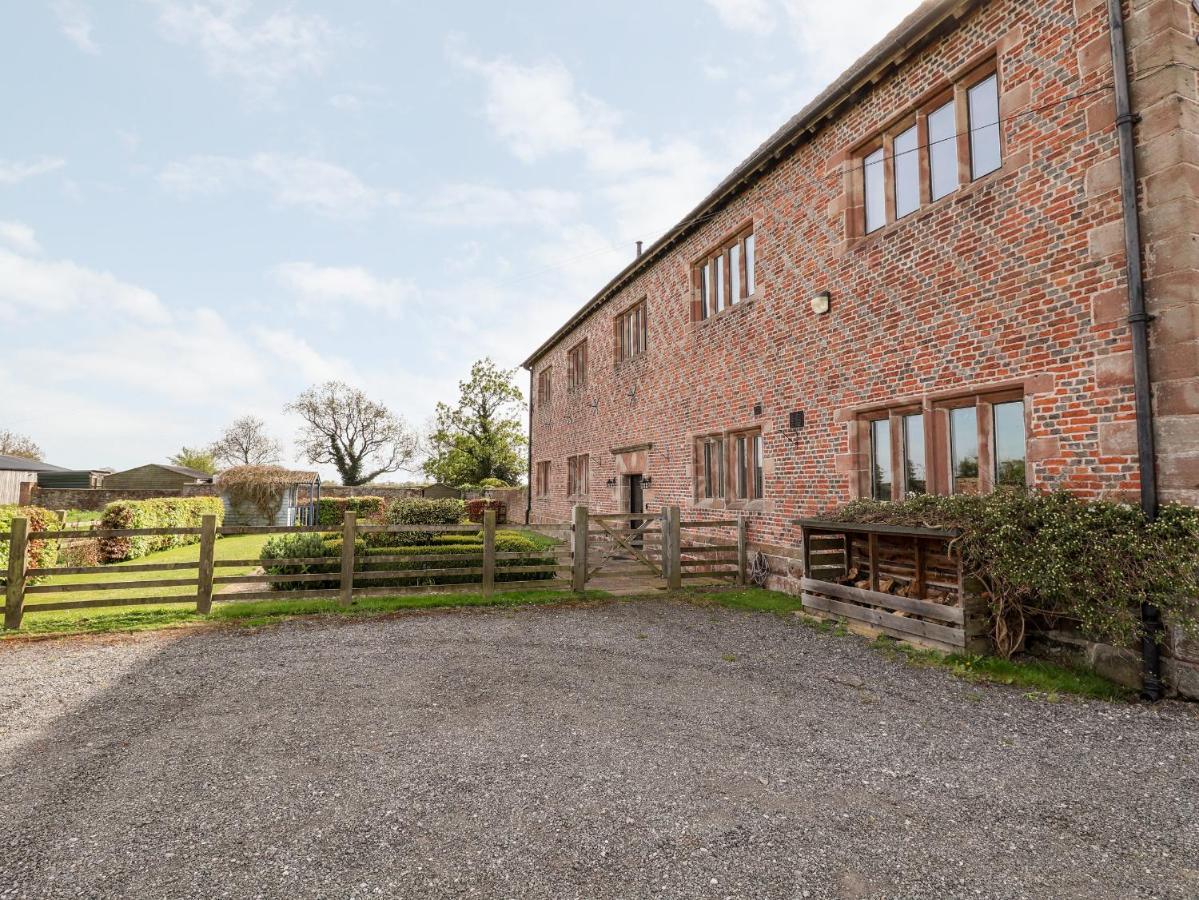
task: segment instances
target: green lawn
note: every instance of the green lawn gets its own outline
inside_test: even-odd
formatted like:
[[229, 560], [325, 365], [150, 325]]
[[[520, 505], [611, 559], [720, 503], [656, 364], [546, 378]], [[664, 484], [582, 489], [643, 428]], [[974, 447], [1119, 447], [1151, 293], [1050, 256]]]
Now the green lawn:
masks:
[[[122, 571], [126, 566], [156, 563], [198, 562], [200, 545], [194, 544], [153, 553], [142, 558], [114, 564], [105, 573], [59, 576], [46, 579], [44, 583], [53, 585], [135, 581], [139, 582], [172, 578], [195, 578], [197, 573], [193, 568], [160, 572], [132, 572]], [[106, 607], [41, 612], [26, 610], [21, 633], [69, 630], [75, 623], [100, 617], [131, 616], [134, 611], [147, 614], [186, 611], [178, 604], [156, 604], [137, 607]], [[119, 596], [124, 597], [195, 596], [196, 587], [147, 587], [108, 592], [100, 591], [80, 591], [27, 595], [26, 605]], [[239, 535], [222, 538], [216, 542], [215, 557], [219, 559], [257, 559], [269, 535]], [[253, 571], [254, 566], [217, 568], [219, 575], [245, 574]]]
[[98, 521], [102, 518], [102, 511], [82, 510], [66, 510], [66, 521], [70, 523]]

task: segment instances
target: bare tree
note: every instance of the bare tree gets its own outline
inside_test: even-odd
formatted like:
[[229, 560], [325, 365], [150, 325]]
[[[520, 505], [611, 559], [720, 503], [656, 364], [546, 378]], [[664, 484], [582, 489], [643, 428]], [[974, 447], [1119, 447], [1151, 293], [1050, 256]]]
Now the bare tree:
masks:
[[246, 465], [260, 465], [277, 463], [282, 452], [282, 445], [265, 433], [265, 423], [259, 418], [247, 415], [239, 418], [226, 428], [219, 439], [213, 443], [210, 449], [217, 463], [227, 467]]
[[7, 430], [0, 429], [0, 455], [14, 456], [39, 461], [43, 460], [43, 451], [30, 437]]
[[285, 411], [298, 414], [306, 423], [299, 436], [302, 453], [313, 464], [331, 464], [337, 469], [344, 485], [363, 485], [384, 474], [409, 468], [417, 453], [418, 437], [404, 420], [394, 415], [384, 406], [368, 399], [363, 392], [341, 382], [331, 381], [311, 388], [285, 407]]

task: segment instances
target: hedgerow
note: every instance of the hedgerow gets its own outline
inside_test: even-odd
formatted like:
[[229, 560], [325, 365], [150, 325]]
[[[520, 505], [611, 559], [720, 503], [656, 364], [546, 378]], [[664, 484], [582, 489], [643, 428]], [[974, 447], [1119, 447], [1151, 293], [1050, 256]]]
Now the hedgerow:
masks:
[[916, 496], [900, 502], [855, 501], [827, 515], [831, 520], [962, 529], [962, 535], [953, 542], [968, 572], [979, 580], [990, 599], [994, 643], [1001, 654], [1010, 655], [1020, 649], [1029, 626], [1068, 622], [1095, 640], [1127, 645], [1139, 636], [1141, 603], [1158, 605], [1166, 621], [1196, 635], [1199, 630], [1199, 509], [1166, 504], [1152, 523], [1139, 508], [1122, 503], [1084, 500], [1065, 492], [1044, 493], [1006, 490], [983, 496]]
[[[28, 532], [58, 530], [59, 520], [55, 512], [40, 507], [11, 505], [0, 505], [0, 532], [10, 532], [12, 519], [16, 517], [24, 517], [28, 519]], [[61, 543], [55, 539], [38, 539], [29, 540], [27, 566], [31, 578], [37, 577], [32, 574], [34, 570], [56, 566]], [[4, 537], [0, 542], [0, 584], [6, 583], [8, 567], [10, 541]]]
[[[402, 498], [394, 501], [388, 505], [384, 518], [387, 524], [398, 525], [423, 525], [427, 526], [454, 525], [462, 523], [465, 516], [465, 503], [460, 499]], [[439, 534], [448, 533], [431, 530], [419, 532], [385, 533], [368, 533], [367, 540], [368, 546], [397, 546], [426, 544]]]
[[[100, 529], [199, 528], [205, 515], [216, 515], [218, 527], [224, 519], [224, 505], [219, 497], [194, 497], [190, 498], [166, 498], [136, 501], [128, 500], [116, 501], [106, 506], [101, 517]], [[199, 532], [191, 535], [165, 535], [118, 537], [100, 537], [99, 551], [102, 562], [109, 563], [139, 558], [158, 551], [200, 542]]]
[[355, 511], [358, 521], [375, 520], [382, 518], [384, 510], [384, 498], [375, 496], [345, 498], [323, 497], [317, 502], [317, 526], [324, 528], [338, 527], [343, 523], [346, 511]]

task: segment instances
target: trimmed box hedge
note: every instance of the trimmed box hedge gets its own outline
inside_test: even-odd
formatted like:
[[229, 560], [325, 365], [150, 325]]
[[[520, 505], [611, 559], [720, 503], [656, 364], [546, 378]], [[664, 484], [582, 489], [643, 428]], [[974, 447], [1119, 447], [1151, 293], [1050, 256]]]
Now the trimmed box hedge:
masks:
[[[191, 498], [167, 498], [136, 501], [128, 500], [116, 501], [106, 506], [101, 517], [100, 529], [199, 528], [205, 515], [216, 515], [218, 527], [224, 519], [224, 505], [219, 497], [195, 497]], [[99, 542], [100, 557], [105, 564], [144, 557], [149, 553], [200, 542], [199, 531], [193, 535], [167, 535], [120, 537], [100, 537]]]
[[[389, 547], [368, 547], [361, 539], [355, 541], [356, 571], [382, 572], [400, 569], [408, 570], [443, 569], [455, 566], [482, 567], [483, 543], [455, 543]], [[262, 553], [266, 573], [272, 575], [339, 574], [342, 543], [340, 536], [306, 533], [277, 536], [268, 541]], [[496, 553], [528, 553], [528, 556], [496, 560], [496, 582], [546, 580], [553, 578], [553, 573], [503, 572], [505, 568], [556, 564], [556, 558], [539, 550], [534, 542], [518, 534], [497, 532], [495, 544]], [[476, 583], [482, 579], [479, 575], [440, 574], [425, 576], [417, 575], [364, 579], [360, 584], [370, 587], [463, 584]], [[271, 582], [272, 589], [283, 591], [294, 590], [337, 589], [339, 577], [329, 581], [305, 582]], [[428, 555], [462, 557], [458, 560], [420, 560], [371, 563], [371, 556], [395, 556], [418, 557]], [[269, 560], [326, 556], [330, 562], [315, 564], [269, 564]]]

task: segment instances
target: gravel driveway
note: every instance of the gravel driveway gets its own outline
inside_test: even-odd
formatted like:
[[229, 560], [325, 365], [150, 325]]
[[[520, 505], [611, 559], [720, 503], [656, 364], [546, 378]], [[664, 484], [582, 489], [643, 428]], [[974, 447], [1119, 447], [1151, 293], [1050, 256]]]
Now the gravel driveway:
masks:
[[1036, 701], [1013, 689], [979, 686], [882, 658], [858, 638], [840, 638], [770, 616], [645, 600], [577, 608], [437, 612], [370, 621], [298, 621], [265, 628], [169, 632], [0, 646], [0, 896], [213, 897], [1053, 897], [1199, 897], [1199, 718], [1194, 707]]

